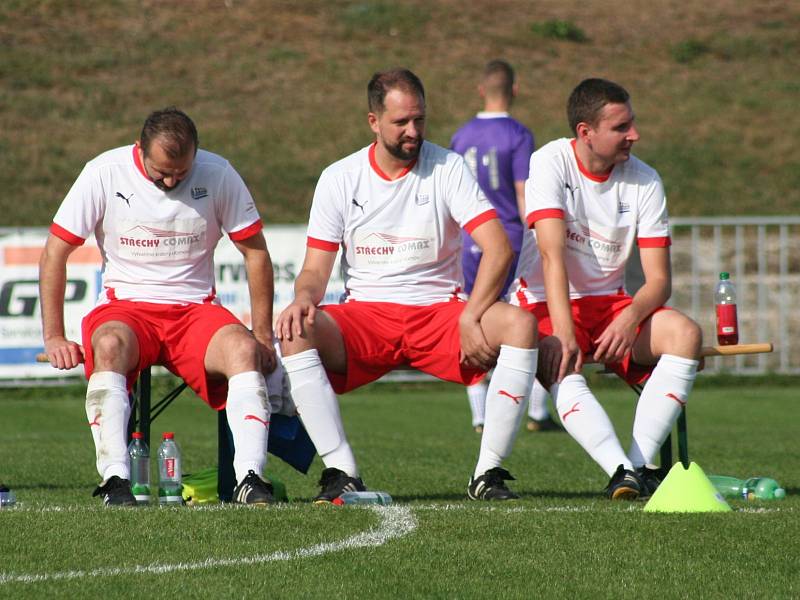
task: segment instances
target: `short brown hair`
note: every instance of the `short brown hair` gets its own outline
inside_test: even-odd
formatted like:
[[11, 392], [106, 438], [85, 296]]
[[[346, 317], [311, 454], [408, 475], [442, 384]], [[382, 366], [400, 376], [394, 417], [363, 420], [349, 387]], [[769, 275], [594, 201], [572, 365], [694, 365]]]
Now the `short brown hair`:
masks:
[[368, 84], [368, 101], [369, 111], [373, 113], [380, 114], [385, 110], [385, 98], [389, 91], [397, 89], [407, 93], [416, 93], [424, 103], [425, 97], [424, 87], [421, 81], [414, 73], [407, 69], [403, 68], [397, 68], [389, 70], [375, 73], [370, 80]]
[[151, 113], [146, 119], [140, 135], [140, 142], [143, 153], [147, 155], [153, 140], [160, 137], [164, 142], [164, 150], [169, 157], [174, 159], [184, 157], [190, 152], [196, 153], [198, 146], [198, 134], [194, 123], [185, 113], [173, 106]]
[[484, 69], [482, 84], [487, 95], [494, 96], [500, 96], [509, 100], [513, 95], [513, 88], [515, 81], [515, 74], [513, 69], [509, 63], [503, 60], [496, 59], [489, 62]]
[[622, 86], [608, 80], [597, 78], [590, 78], [582, 81], [570, 94], [567, 105], [567, 114], [569, 125], [573, 133], [577, 136], [577, 127], [579, 123], [584, 122], [595, 127], [602, 110], [607, 103], [622, 104], [629, 102], [630, 96]]

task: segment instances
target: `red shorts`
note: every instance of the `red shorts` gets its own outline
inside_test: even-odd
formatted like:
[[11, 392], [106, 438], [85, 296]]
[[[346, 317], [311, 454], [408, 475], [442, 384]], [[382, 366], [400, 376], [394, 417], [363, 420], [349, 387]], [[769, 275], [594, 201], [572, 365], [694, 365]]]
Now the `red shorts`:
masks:
[[400, 366], [407, 365], [444, 380], [469, 385], [481, 380], [486, 372], [462, 365], [460, 361], [461, 349], [459, 318], [465, 306], [464, 302], [455, 301], [423, 306], [414, 306], [391, 303], [353, 301], [336, 305], [325, 305], [320, 308], [333, 318], [342, 333], [347, 356], [347, 375], [327, 372], [332, 385], [337, 394], [347, 392], [377, 379]]
[[[622, 294], [602, 296], [589, 296], [571, 301], [572, 315], [575, 327], [576, 340], [584, 355], [595, 353], [596, 347], [594, 342], [632, 301], [630, 296]], [[641, 384], [649, 378], [654, 366], [640, 365], [632, 361], [630, 352], [619, 363], [606, 364], [607, 368], [615, 373], [631, 385]], [[538, 322], [539, 339], [553, 335], [553, 328], [546, 302], [540, 302], [522, 307], [534, 314]], [[654, 313], [668, 308], [660, 307]], [[641, 324], [637, 329], [637, 336], [641, 329]]]
[[130, 327], [136, 335], [139, 346], [139, 361], [134, 371], [128, 374], [127, 380], [129, 391], [142, 370], [154, 364], [160, 364], [182, 379], [214, 409], [221, 410], [225, 406], [227, 395], [227, 380], [223, 378], [209, 380], [204, 365], [206, 350], [213, 335], [223, 326], [241, 323], [233, 314], [221, 306], [212, 304], [161, 304], [116, 300], [93, 309], [82, 321], [82, 337], [85, 354], [85, 370], [87, 378], [91, 376], [94, 367], [91, 339], [93, 333], [101, 324], [111, 321], [120, 321]]

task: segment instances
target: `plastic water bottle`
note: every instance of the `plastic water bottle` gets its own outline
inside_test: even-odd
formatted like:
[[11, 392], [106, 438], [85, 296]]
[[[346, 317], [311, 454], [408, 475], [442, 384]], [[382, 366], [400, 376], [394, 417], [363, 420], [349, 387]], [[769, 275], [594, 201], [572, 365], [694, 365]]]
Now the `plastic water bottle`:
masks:
[[721, 476], [717, 476], [711, 475], [709, 479], [715, 487], [724, 497], [731, 498], [737, 498], [747, 500], [764, 500], [781, 499], [785, 497], [786, 492], [780, 486], [776, 480], [766, 477], [754, 477], [744, 480], [733, 477]]
[[159, 447], [158, 452], [159, 476], [159, 503], [163, 505], [178, 504], [183, 504], [182, 494], [181, 461], [179, 448], [174, 440], [174, 432], [164, 432], [162, 438], [162, 442]]
[[10, 508], [14, 507], [16, 501], [14, 492], [4, 485], [0, 483], [0, 509], [5, 508]]
[[729, 277], [729, 273], [722, 272], [716, 287], [714, 296], [716, 313], [717, 339], [720, 345], [733, 345], [738, 343], [739, 337], [737, 311], [735, 289]]
[[138, 503], [145, 505], [150, 503], [150, 458], [149, 449], [144, 441], [142, 432], [133, 432], [132, 439], [128, 447], [128, 451], [130, 458], [130, 472], [132, 492]]
[[331, 502], [336, 505], [388, 505], [392, 503], [392, 499], [389, 493], [377, 491], [350, 491], [342, 494]]

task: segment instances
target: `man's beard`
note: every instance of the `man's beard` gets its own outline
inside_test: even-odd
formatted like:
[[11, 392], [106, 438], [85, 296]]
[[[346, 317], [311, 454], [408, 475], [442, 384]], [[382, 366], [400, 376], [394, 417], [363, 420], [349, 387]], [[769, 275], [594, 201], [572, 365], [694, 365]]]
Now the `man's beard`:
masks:
[[183, 180], [179, 181], [171, 187], [165, 186], [163, 179], [153, 180], [153, 184], [159, 189], [164, 192], [169, 192], [174, 190], [181, 184]]
[[424, 139], [420, 137], [416, 146], [414, 146], [412, 150], [407, 151], [403, 149], [403, 144], [413, 141], [407, 138], [403, 138], [398, 141], [397, 144], [391, 145], [384, 142], [385, 149], [394, 157], [400, 160], [409, 161], [415, 159], [419, 156], [420, 150]]

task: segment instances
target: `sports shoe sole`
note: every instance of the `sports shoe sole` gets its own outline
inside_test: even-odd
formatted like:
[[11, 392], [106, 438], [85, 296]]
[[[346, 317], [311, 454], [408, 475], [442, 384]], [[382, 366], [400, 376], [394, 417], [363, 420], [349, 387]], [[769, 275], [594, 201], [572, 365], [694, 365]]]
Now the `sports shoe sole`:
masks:
[[639, 498], [640, 494], [639, 490], [631, 487], [621, 486], [615, 489], [610, 498], [612, 500], [635, 500]]

